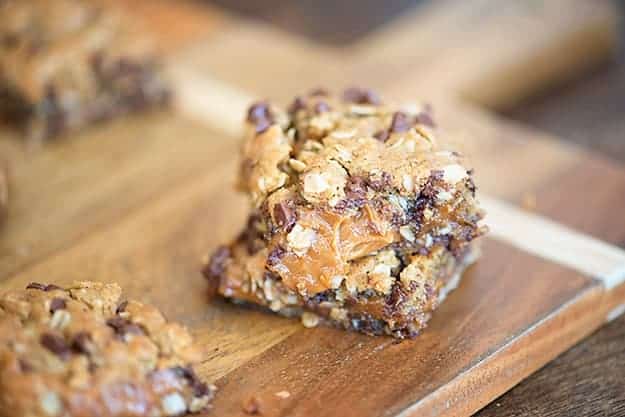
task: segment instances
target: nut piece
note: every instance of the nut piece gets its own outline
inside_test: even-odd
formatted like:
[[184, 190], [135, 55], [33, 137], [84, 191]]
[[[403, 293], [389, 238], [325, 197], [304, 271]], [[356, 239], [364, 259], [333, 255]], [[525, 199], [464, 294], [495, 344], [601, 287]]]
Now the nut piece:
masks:
[[289, 247], [295, 254], [299, 256], [303, 256], [313, 244], [316, 238], [316, 234], [314, 230], [307, 228], [303, 227], [298, 223], [294, 225], [294, 226], [290, 233], [287, 236], [287, 243]]
[[448, 183], [454, 184], [462, 180], [468, 176], [466, 169], [460, 165], [456, 164], [452, 164], [444, 167], [443, 170], [443, 180]]
[[305, 328], [313, 328], [317, 326], [319, 324], [320, 320], [318, 316], [312, 313], [308, 312], [304, 312], [301, 317], [301, 321]]
[[182, 396], [178, 393], [172, 393], [165, 396], [161, 399], [161, 403], [163, 410], [167, 416], [176, 416], [181, 414], [185, 412], [187, 408], [184, 400]]

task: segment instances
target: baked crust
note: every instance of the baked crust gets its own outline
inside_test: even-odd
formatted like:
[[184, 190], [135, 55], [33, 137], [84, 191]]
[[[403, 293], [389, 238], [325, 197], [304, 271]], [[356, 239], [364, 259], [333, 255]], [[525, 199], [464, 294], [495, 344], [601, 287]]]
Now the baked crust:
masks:
[[[412, 336], [422, 328], [438, 302], [438, 294], [452, 276], [459, 275], [476, 253], [471, 242], [487, 230], [478, 224], [483, 216], [476, 199], [472, 171], [466, 168], [462, 156], [441, 146], [435, 137], [431, 110], [426, 106], [401, 108], [383, 103], [374, 92], [350, 88], [339, 98], [319, 90], [297, 98], [287, 112], [266, 102], [256, 103], [249, 109], [238, 188], [251, 197], [252, 211], [248, 224], [236, 242], [218, 251], [204, 273], [209, 279], [218, 282], [219, 293], [226, 297], [254, 302], [284, 313], [278, 302], [257, 291], [258, 287], [276, 285], [290, 300], [288, 310], [313, 311], [340, 326], [377, 334], [386, 333], [399, 337]], [[359, 314], [376, 325], [360, 326], [349, 322]], [[328, 304], [328, 298], [333, 302], [334, 314], [327, 313], [315, 300]]]
[[7, 292], [0, 299], [0, 416], [52, 417], [167, 416], [180, 415], [205, 409], [213, 396], [215, 388], [204, 383], [194, 373], [192, 365], [200, 360], [200, 351], [187, 329], [176, 323], [168, 322], [158, 310], [151, 306], [134, 301], [121, 301], [121, 289], [118, 285], [89, 282], [77, 282], [67, 288], [31, 282], [25, 290]]

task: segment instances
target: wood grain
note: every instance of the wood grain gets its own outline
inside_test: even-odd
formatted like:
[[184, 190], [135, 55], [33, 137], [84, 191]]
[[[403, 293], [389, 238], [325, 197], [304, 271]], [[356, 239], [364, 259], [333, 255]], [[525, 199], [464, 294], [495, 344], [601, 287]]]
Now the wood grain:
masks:
[[193, 176], [206, 165], [219, 161], [222, 152], [226, 152], [221, 135], [206, 127], [174, 116], [154, 113], [120, 120], [88, 130], [73, 137], [33, 149], [8, 130], [0, 133], [0, 153], [10, 164], [12, 193], [8, 211], [9, 219], [0, 235], [0, 277], [5, 277], [33, 262], [64, 248], [71, 242], [96, 230], [105, 228], [129, 210], [174, 187], [182, 180]]
[[[622, 342], [625, 336], [625, 316], [621, 315], [586, 339], [557, 358], [481, 411], [478, 417], [533, 415], [556, 416], [625, 416], [625, 346]], [[553, 133], [564, 139], [605, 155], [600, 164], [621, 165], [625, 160], [625, 125], [621, 122], [625, 104], [622, 97], [625, 92], [625, 58], [622, 41], [617, 61], [570, 85], [565, 89], [552, 90], [538, 99], [524, 103], [505, 115], [521, 122]], [[608, 199], [615, 208], [623, 191], [620, 181], [609, 180], [604, 174], [613, 173], [612, 169], [599, 168], [592, 157], [588, 164], [580, 163], [570, 175], [578, 181], [567, 181], [568, 186], [562, 192], [577, 195], [570, 213], [565, 217], [566, 224], [577, 225], [601, 238], [625, 248], [625, 230], [621, 217], [612, 215], [606, 207], [603, 216], [608, 222], [592, 220], [585, 207], [593, 204], [594, 199], [586, 200], [578, 193], [589, 186], [613, 191], [615, 195], [605, 191], [600, 198]], [[557, 210], [562, 203], [560, 198], [553, 196], [554, 188], [546, 186], [537, 199], [537, 209], [542, 212]], [[615, 301], [616, 312], [623, 312], [623, 305]], [[622, 288], [619, 300], [625, 295]], [[583, 185], [577, 187], [579, 180]]]
[[[323, 47], [302, 39], [288, 38], [267, 26], [229, 19], [197, 28], [178, 36], [168, 24], [170, 15], [159, 1], [151, 20], [166, 41], [171, 38], [170, 69], [193, 71], [176, 79], [184, 91], [177, 105], [205, 125], [169, 113], [126, 118], [40, 149], [30, 150], [10, 133], [1, 133], [0, 144], [14, 165], [11, 185], [18, 191], [10, 210], [11, 222], [0, 239], [0, 276], [4, 276], [3, 288], [21, 286], [32, 280], [66, 283], [75, 279], [114, 280], [123, 285], [128, 295], [158, 304], [169, 316], [191, 326], [206, 350], [200, 373], [211, 379], [221, 378], [216, 410], [225, 415], [240, 413], [243, 399], [258, 394], [271, 412], [293, 415], [357, 415], [406, 414], [452, 415], [475, 411], [601, 324], [611, 308], [623, 300], [622, 286], [606, 295], [601, 282], [493, 240], [486, 240], [485, 260], [472, 268], [458, 291], [441, 307], [428, 330], [418, 340], [400, 343], [327, 329], [305, 330], [296, 322], [206, 299], [205, 285], [198, 272], [203, 256], [238, 232], [248, 204], [230, 190], [235, 168], [237, 118], [251, 95], [269, 95], [283, 101], [306, 84], [321, 83], [333, 87], [362, 76], [373, 79], [398, 96], [414, 96], [415, 71], [423, 61], [413, 59], [396, 74], [379, 72], [364, 47], [353, 52]], [[484, 190], [517, 202], [525, 192], [537, 192], [547, 185], [554, 187], [589, 156], [578, 149], [563, 148], [539, 135], [476, 110], [444, 102], [436, 111], [462, 150], [473, 156]], [[592, 188], [585, 194], [590, 200], [598, 193], [596, 210], [583, 216], [589, 225], [603, 224], [599, 217], [613, 201]], [[558, 33], [531, 20], [529, 26], [512, 11], [516, 30], [526, 26], [548, 36], [579, 34], [580, 25]], [[576, 60], [606, 55], [599, 36], [573, 54]], [[540, 42], [524, 44], [509, 55], [521, 62], [544, 48]], [[452, 58], [465, 40], [460, 30], [441, 40]], [[569, 216], [562, 203], [548, 213], [555, 220]], [[442, 75], [438, 86], [445, 91], [462, 91]], [[275, 392], [286, 389], [293, 394], [286, 402], [276, 401]], [[601, 21], [608, 26], [606, 39], [611, 40], [611, 21]], [[539, 84], [532, 82], [523, 87], [526, 93]], [[434, 53], [430, 42], [422, 56]], [[608, 176], [621, 178], [620, 168]]]

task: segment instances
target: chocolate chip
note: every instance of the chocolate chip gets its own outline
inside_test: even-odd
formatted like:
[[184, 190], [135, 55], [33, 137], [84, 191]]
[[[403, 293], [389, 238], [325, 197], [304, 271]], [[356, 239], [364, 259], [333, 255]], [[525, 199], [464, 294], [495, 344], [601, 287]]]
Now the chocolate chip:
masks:
[[119, 313], [125, 312], [126, 308], [128, 304], [128, 301], [124, 300], [126, 301], [121, 302], [116, 309], [116, 314], [121, 314]]
[[268, 130], [271, 125], [271, 122], [268, 120], [261, 120], [263, 121], [259, 121], [255, 126], [255, 132], [258, 134], [260, 134]]
[[75, 352], [83, 354], [90, 354], [92, 339], [90, 333], [85, 331], [81, 331], [74, 335], [72, 340], [71, 347]]
[[268, 129], [271, 125], [272, 121], [272, 116], [267, 102], [261, 101], [263, 102], [257, 102], [251, 105], [248, 111], [247, 117], [247, 121], [255, 125], [256, 133], [262, 133]]
[[382, 142], [384, 142], [389, 139], [389, 134], [388, 130], [384, 129], [377, 132], [373, 135], [374, 137]]
[[40, 342], [44, 347], [56, 355], [63, 359], [67, 359], [71, 353], [70, 347], [68, 346], [63, 337], [55, 334], [49, 333], [45, 333], [41, 335]]
[[46, 284], [45, 291], [61, 290], [65, 290], [64, 289], [56, 285], [52, 284], [48, 284], [47, 286]]
[[309, 93], [308, 95], [312, 97], [319, 96], [328, 96], [329, 94], [328, 90], [324, 89], [325, 88], [317, 87], [319, 88], [312, 89]]
[[314, 106], [314, 112], [317, 114], [321, 114], [327, 112], [328, 112], [332, 109], [331, 108], [327, 103], [323, 101], [318, 101]]
[[427, 112], [420, 112], [415, 118], [415, 122], [421, 124], [434, 128], [436, 125], [433, 119], [429, 113]]
[[395, 112], [393, 115], [390, 127], [390, 132], [395, 133], [406, 132], [412, 127], [409, 118], [405, 113], [401, 112]]
[[189, 384], [192, 388], [195, 397], [202, 397], [211, 394], [211, 391], [206, 383], [202, 382], [191, 367], [186, 367], [176, 366], [171, 369], [180, 377], [186, 379]]
[[35, 289], [43, 291], [47, 290], [46, 289], [46, 285], [36, 282], [30, 282], [26, 287], [26, 289]]
[[359, 104], [366, 104], [377, 105], [381, 103], [379, 96], [374, 92], [370, 90], [354, 87], [345, 90], [343, 96], [344, 101], [351, 102]]
[[53, 284], [47, 284], [47, 285], [36, 282], [30, 282], [26, 287], [26, 289], [35, 289], [48, 292], [48, 291], [57, 290], [63, 290], [63, 288]]
[[50, 313], [53, 313], [58, 310], [65, 309], [66, 307], [66, 301], [62, 298], [61, 298], [56, 297], [51, 300], [50, 305]]
[[20, 370], [25, 373], [31, 372], [33, 369], [32, 365], [25, 360], [20, 358], [19, 360], [18, 358], [18, 362]]
[[8, 33], [6, 34], [0, 38], [0, 44], [7, 48], [12, 48], [17, 46], [19, 42], [20, 37], [16, 34], [12, 33]]
[[292, 208], [293, 204], [290, 200], [288, 201], [282, 201], [277, 204], [273, 206], [273, 213], [276, 224], [276, 226], [289, 230], [294, 224], [296, 220], [295, 212]]
[[392, 175], [386, 171], [382, 171], [379, 176], [376, 176], [372, 178], [369, 178], [368, 185], [374, 190], [378, 192], [383, 192], [387, 190], [391, 187], [392, 181]]
[[221, 276], [225, 270], [227, 261], [230, 257], [230, 251], [228, 247], [224, 246], [220, 246], [214, 253], [211, 258], [209, 262], [202, 271], [204, 277], [210, 280], [221, 277]]
[[127, 334], [144, 334], [143, 329], [138, 325], [133, 323], [128, 320], [118, 316], [110, 318], [106, 322], [106, 324], [114, 329], [115, 333], [120, 336], [123, 336]]
[[306, 104], [305, 100], [301, 97], [297, 96], [289, 107], [288, 110], [290, 114], [295, 114], [297, 111], [302, 110], [306, 108]]
[[280, 246], [276, 246], [268, 255], [267, 260], [267, 265], [272, 266], [277, 265], [281, 260], [282, 256], [286, 253], [284, 249]]

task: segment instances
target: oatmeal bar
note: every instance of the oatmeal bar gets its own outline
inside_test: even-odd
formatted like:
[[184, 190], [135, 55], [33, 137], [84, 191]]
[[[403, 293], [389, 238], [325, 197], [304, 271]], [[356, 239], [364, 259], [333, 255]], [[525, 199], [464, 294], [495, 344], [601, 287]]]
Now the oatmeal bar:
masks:
[[119, 285], [85, 282], [78, 282], [65, 289], [51, 284], [30, 283], [25, 290], [8, 292], [0, 298], [0, 416], [56, 417], [117, 416], [177, 416], [206, 409], [213, 395], [215, 388], [204, 383], [195, 374], [191, 365], [198, 361], [200, 352], [187, 329], [176, 323], [168, 322], [156, 308], [134, 301], [121, 301]]
[[69, 130], [121, 114], [167, 102], [168, 94], [151, 42], [137, 34], [136, 21], [126, 22], [121, 15], [106, 8], [96, 0], [5, 0], [0, 3], [0, 115], [26, 130], [30, 137], [41, 139], [52, 137]]
[[280, 313], [302, 315], [306, 325], [322, 320], [343, 327], [375, 334], [388, 334], [398, 337], [413, 337], [424, 327], [432, 311], [455, 284], [463, 270], [477, 256], [472, 241], [486, 231], [478, 223], [484, 215], [476, 203], [472, 171], [466, 168], [460, 155], [441, 146], [434, 137], [434, 124], [429, 108], [416, 106], [401, 108], [384, 104], [374, 92], [350, 88], [339, 98], [318, 90], [296, 99], [287, 112], [265, 102], [255, 103], [249, 110], [246, 139], [244, 143], [239, 186], [252, 200], [252, 212], [247, 226], [236, 241], [216, 252], [204, 272], [224, 297], [260, 304]]

